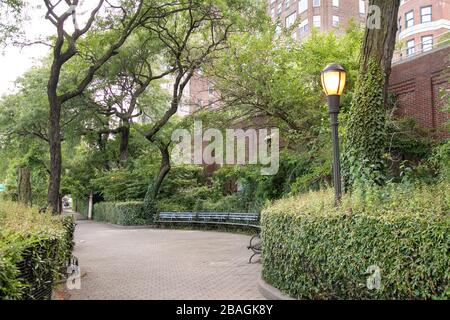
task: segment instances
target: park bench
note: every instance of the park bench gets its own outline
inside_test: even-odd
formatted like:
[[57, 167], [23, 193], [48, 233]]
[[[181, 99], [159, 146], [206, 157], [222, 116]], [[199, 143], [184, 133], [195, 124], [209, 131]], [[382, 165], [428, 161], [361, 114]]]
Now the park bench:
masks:
[[[218, 225], [216, 226], [225, 225], [232, 226], [253, 228], [257, 230], [259, 235], [260, 228], [259, 223], [259, 213], [238, 213], [216, 212], [160, 212], [155, 219], [156, 224], [160, 225], [163, 224], [179, 224], [210, 225]], [[261, 242], [258, 234], [251, 238], [249, 246], [247, 248], [253, 251], [253, 253], [249, 260], [250, 264], [254, 256], [261, 254]]]
[[230, 225], [255, 228], [259, 228], [259, 214], [255, 213], [237, 213], [215, 212], [160, 212], [157, 217], [156, 223], [161, 224], [171, 223], [198, 224]]

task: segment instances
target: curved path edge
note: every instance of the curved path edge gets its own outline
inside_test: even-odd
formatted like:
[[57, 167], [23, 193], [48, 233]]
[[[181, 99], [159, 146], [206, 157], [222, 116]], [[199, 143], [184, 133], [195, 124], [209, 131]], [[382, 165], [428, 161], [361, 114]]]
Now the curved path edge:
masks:
[[261, 278], [258, 284], [258, 288], [261, 293], [266, 299], [271, 300], [297, 300], [283, 293], [278, 289], [272, 286], [266, 282], [262, 279]]

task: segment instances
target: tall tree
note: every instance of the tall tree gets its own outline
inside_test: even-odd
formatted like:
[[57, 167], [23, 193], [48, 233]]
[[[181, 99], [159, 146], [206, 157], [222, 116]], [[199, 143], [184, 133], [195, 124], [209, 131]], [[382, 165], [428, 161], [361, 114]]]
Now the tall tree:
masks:
[[386, 108], [388, 83], [391, 70], [391, 62], [395, 46], [397, 27], [398, 10], [401, 0], [369, 0], [369, 14], [367, 18], [367, 24], [360, 59], [360, 67], [355, 91], [350, 109], [345, 147], [343, 171], [347, 188], [358, 179], [379, 183], [383, 183], [385, 166], [383, 157], [386, 143]]
[[31, 191], [31, 175], [30, 168], [25, 166], [23, 166], [18, 168], [18, 184], [17, 188], [18, 192], [18, 201], [22, 203], [27, 205], [31, 205], [32, 196]]
[[163, 48], [159, 40], [151, 33], [145, 31], [135, 33], [110, 61], [99, 71], [96, 81], [88, 89], [90, 98], [88, 98], [90, 104], [94, 105], [100, 114], [110, 118], [109, 122], [105, 128], [99, 132], [103, 134], [111, 134], [118, 135], [120, 139], [119, 150], [119, 165], [123, 168], [127, 163], [129, 155], [128, 150], [131, 126], [134, 119], [142, 116], [150, 118], [156, 117], [159, 106], [154, 104], [159, 100], [163, 100], [167, 94], [161, 87], [160, 80], [174, 72], [177, 67], [165, 66], [162, 52]]
[[[96, 73], [116, 52], [125, 42], [134, 29], [139, 26], [143, 1], [121, 1], [113, 6], [109, 1], [100, 0], [97, 5], [91, 12], [83, 28], [78, 27], [77, 14], [80, 4], [79, 0], [65, 1], [59, 1], [43, 0], [47, 11], [46, 18], [56, 27], [56, 38], [54, 42], [50, 75], [47, 88], [47, 93], [50, 110], [48, 137], [50, 149], [50, 178], [48, 192], [48, 202], [54, 212], [59, 212], [61, 175], [62, 158], [61, 151], [61, 131], [60, 122], [62, 105], [72, 99], [81, 95], [93, 79]], [[79, 41], [94, 25], [98, 17], [98, 13], [104, 7], [104, 3], [108, 3], [108, 18], [101, 24], [109, 30], [120, 30], [109, 40], [111, 41], [101, 55], [93, 58], [84, 74], [73, 89], [61, 92], [60, 83], [61, 73], [64, 65], [77, 56], [78, 50], [77, 45]], [[73, 32], [68, 31], [68, 21], [72, 17]]]
[[[212, 1], [186, 1], [187, 6], [172, 15], [161, 17], [154, 16], [147, 20], [144, 26], [149, 32], [155, 34], [166, 50], [166, 59], [169, 65], [174, 68], [171, 90], [170, 104], [161, 117], [153, 122], [150, 128], [143, 134], [149, 142], [156, 144], [161, 154], [161, 164], [159, 172], [149, 186], [145, 201], [146, 210], [154, 211], [154, 204], [162, 183], [170, 169], [169, 143], [158, 135], [177, 112], [182, 100], [185, 89], [192, 78], [197, 71], [216, 57], [217, 53], [225, 49], [229, 35], [242, 29], [244, 20], [250, 25], [261, 20], [257, 19], [264, 11], [260, 3], [255, 3], [250, 0], [230, 1], [214, 0]], [[181, 6], [177, 3], [176, 7]]]

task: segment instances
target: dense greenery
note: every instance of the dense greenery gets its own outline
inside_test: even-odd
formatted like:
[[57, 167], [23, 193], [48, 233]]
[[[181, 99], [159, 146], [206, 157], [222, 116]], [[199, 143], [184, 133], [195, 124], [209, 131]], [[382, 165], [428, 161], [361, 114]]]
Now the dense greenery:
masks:
[[73, 246], [73, 233], [75, 226], [72, 217], [56, 217], [48, 213], [39, 213], [37, 209], [8, 202], [0, 202], [0, 299], [31, 299], [44, 298], [36, 295], [47, 287], [52, 285], [53, 281], [59, 279], [64, 271], [65, 264], [70, 257]]
[[150, 224], [152, 221], [152, 217], [146, 214], [143, 209], [143, 202], [102, 202], [95, 205], [93, 209], [93, 216], [96, 221], [100, 221], [107, 222], [114, 224], [127, 226], [140, 225]]
[[385, 159], [383, 158], [386, 145], [386, 109], [384, 99], [384, 89], [385, 85], [383, 72], [375, 61], [371, 60], [366, 73], [360, 75], [356, 85], [356, 91], [351, 105], [348, 119], [345, 152], [343, 167], [343, 172], [347, 188], [352, 185], [357, 179], [369, 180], [373, 180], [380, 184], [385, 181]]
[[[340, 207], [335, 207], [331, 190], [320, 191], [278, 201], [264, 210], [262, 217], [263, 249], [263, 277], [266, 281], [292, 296], [302, 299], [414, 299], [449, 298], [450, 292], [450, 258], [449, 254], [450, 234], [450, 202], [449, 183], [445, 182], [434, 186], [407, 186], [391, 184], [384, 187], [356, 188], [352, 193], [345, 196]], [[366, 286], [366, 280], [370, 275], [367, 270], [372, 265], [381, 268], [381, 286], [379, 290], [369, 290]]]
[[[32, 204], [33, 209], [7, 202], [0, 203], [0, 298], [33, 298], [35, 286], [25, 281], [18, 266], [23, 259], [32, 264], [37, 281], [58, 276], [59, 268], [70, 253], [73, 222], [46, 214], [37, 214], [35, 207], [58, 209], [61, 196], [71, 194], [77, 211], [87, 217], [88, 197], [93, 196], [93, 218], [97, 221], [129, 226], [151, 224], [156, 211], [196, 211], [263, 212], [264, 278], [287, 293], [300, 298], [448, 298], [448, 228], [450, 165], [450, 141], [441, 139], [448, 131], [450, 122], [437, 134], [421, 127], [411, 118], [395, 118], [396, 96], [386, 94], [387, 62], [391, 48], [382, 31], [366, 31], [351, 21], [345, 30], [322, 34], [313, 28], [309, 37], [300, 43], [291, 37], [299, 21], [287, 30], [270, 21], [263, 1], [245, 0], [116, 0], [117, 7], [106, 1], [100, 3], [107, 16], [94, 12], [85, 28], [70, 27], [77, 15], [56, 14], [69, 5], [70, 1], [58, 1], [57, 8], [41, 6], [54, 21], [56, 35], [44, 40], [55, 49], [16, 81], [16, 90], [0, 98], [0, 183], [7, 184], [2, 199]], [[259, 165], [218, 166], [214, 169], [187, 164], [175, 164], [171, 136], [175, 129], [182, 128], [192, 132], [195, 120], [203, 120], [203, 129], [274, 127], [281, 131], [280, 170], [272, 176], [262, 176]], [[320, 83], [320, 71], [330, 62], [339, 62], [347, 71], [347, 85], [341, 104], [339, 133], [343, 141], [342, 169], [347, 192], [340, 207], [334, 207], [330, 188], [332, 184], [331, 134], [326, 102]], [[20, 21], [31, 7], [29, 3], [21, 0], [6, 0], [0, 3], [0, 46], [19, 37]], [[210, 103], [221, 108], [204, 108], [206, 101], [190, 101], [189, 79], [207, 76]], [[382, 290], [369, 291], [364, 288], [365, 271], [371, 263], [382, 268]], [[185, 117], [179, 115], [181, 107], [196, 107], [197, 111]], [[450, 96], [446, 91], [441, 93], [445, 111], [450, 109]], [[390, 2], [371, 0], [385, 7]], [[83, 4], [81, 0], [77, 9], [80, 14]]]

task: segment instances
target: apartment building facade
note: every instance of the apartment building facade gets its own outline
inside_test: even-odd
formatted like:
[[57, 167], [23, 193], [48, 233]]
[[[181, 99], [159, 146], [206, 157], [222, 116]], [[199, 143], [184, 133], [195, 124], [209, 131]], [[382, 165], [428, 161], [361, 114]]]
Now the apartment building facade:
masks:
[[[398, 21], [397, 48], [394, 53], [391, 80], [391, 91], [399, 96], [399, 108], [401, 115], [409, 115], [418, 119], [421, 124], [432, 129], [436, 129], [443, 123], [448, 120], [449, 115], [440, 113], [440, 97], [442, 90], [450, 90], [448, 79], [445, 78], [445, 71], [450, 62], [443, 58], [448, 50], [441, 50], [450, 45], [450, 0], [402, 0], [399, 10]], [[279, 28], [291, 28], [292, 36], [299, 41], [308, 37], [313, 27], [322, 32], [332, 31], [341, 32], [345, 30], [351, 20], [361, 23], [365, 22], [368, 9], [368, 0], [268, 0], [267, 13], [274, 21], [278, 22]], [[202, 107], [214, 106], [217, 96], [209, 79], [197, 74], [187, 88], [185, 107], [185, 113], [190, 114]], [[430, 67], [431, 72], [425, 72], [427, 63]]]
[[278, 22], [280, 28], [290, 28], [295, 25], [292, 36], [296, 39], [300, 41], [308, 37], [313, 27], [323, 32], [334, 30], [338, 31], [345, 30], [348, 26], [351, 20], [362, 23], [364, 22], [368, 6], [368, 0], [268, 0], [268, 13], [272, 20]]
[[399, 10], [398, 23], [398, 48], [394, 55], [394, 63], [404, 59], [408, 59], [416, 55], [430, 51], [437, 47], [445, 45], [450, 39], [450, 0], [402, 0]]

